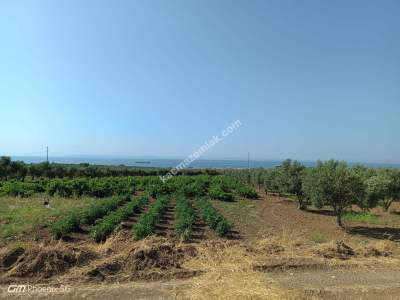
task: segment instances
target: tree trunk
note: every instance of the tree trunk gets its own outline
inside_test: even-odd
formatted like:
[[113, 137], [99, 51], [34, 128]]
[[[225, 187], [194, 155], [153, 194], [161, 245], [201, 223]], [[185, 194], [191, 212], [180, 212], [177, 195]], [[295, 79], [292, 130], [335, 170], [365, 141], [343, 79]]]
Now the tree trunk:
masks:
[[339, 226], [342, 228], [343, 228], [342, 219], [342, 211], [340, 210], [336, 212], [337, 224]]
[[383, 208], [385, 212], [388, 211], [391, 205], [391, 203], [394, 201], [390, 198], [387, 198], [383, 200]]
[[306, 208], [306, 204], [303, 198], [298, 196], [298, 209], [301, 210], [305, 210]]

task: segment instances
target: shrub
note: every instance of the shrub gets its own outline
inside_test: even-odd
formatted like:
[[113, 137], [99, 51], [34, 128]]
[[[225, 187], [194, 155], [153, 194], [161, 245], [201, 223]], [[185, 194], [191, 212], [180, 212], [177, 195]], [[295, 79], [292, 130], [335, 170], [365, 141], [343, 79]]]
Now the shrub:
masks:
[[108, 197], [114, 195], [132, 194], [135, 190], [134, 179], [131, 177], [103, 177], [101, 178], [86, 178], [64, 179], [51, 179], [47, 184], [46, 190], [48, 194], [52, 196], [56, 194], [65, 197], [80, 196], [85, 195], [99, 197]]
[[0, 195], [4, 195], [18, 197], [16, 196], [23, 197], [28, 197], [32, 195], [36, 192], [36, 185], [32, 183], [13, 180], [9, 181], [4, 182], [0, 188]]
[[221, 186], [215, 185], [213, 185], [209, 190], [209, 196], [214, 199], [217, 199], [225, 201], [233, 201], [234, 198], [232, 193], [224, 191]]
[[202, 217], [203, 219], [210, 227], [213, 230], [220, 236], [226, 235], [230, 231], [232, 227], [231, 223], [227, 221], [223, 215], [217, 210], [213, 206], [210, 200], [206, 198], [198, 198], [196, 202], [200, 208]]
[[142, 197], [130, 202], [123, 207], [107, 215], [91, 229], [90, 236], [97, 242], [105, 240], [115, 229], [121, 222], [129, 218], [132, 213], [138, 213], [148, 202], [148, 197]]
[[71, 213], [71, 214], [53, 224], [50, 229], [50, 233], [54, 238], [58, 239], [65, 236], [66, 234], [79, 230], [80, 222], [78, 214], [74, 213]]
[[240, 196], [250, 199], [257, 199], [258, 197], [258, 195], [256, 191], [252, 188], [246, 185], [242, 185], [238, 183], [237, 191]]
[[120, 205], [130, 200], [130, 196], [128, 195], [126, 196], [114, 197], [109, 199], [103, 200], [99, 202], [95, 203], [80, 213], [72, 212], [63, 218], [59, 220], [52, 224], [50, 228], [50, 232], [52, 236], [58, 239], [62, 237], [71, 232], [79, 230], [81, 224], [93, 224], [97, 219], [102, 217], [110, 212], [114, 210]]
[[130, 200], [130, 195], [125, 195], [127, 196], [123, 196], [113, 197], [111, 198], [94, 204], [84, 211], [81, 216], [80, 220], [81, 224], [86, 224], [90, 225], [94, 223], [96, 219], [100, 218], [104, 216], [110, 212], [116, 209], [117, 207]]
[[195, 216], [194, 211], [191, 204], [188, 199], [186, 199], [182, 196], [178, 196], [176, 200], [175, 217], [175, 230], [177, 235], [180, 239], [185, 241], [190, 239], [192, 235], [193, 227]]
[[150, 235], [154, 232], [155, 225], [158, 223], [162, 214], [166, 209], [169, 202], [169, 198], [165, 196], [160, 196], [156, 201], [145, 214], [141, 215], [138, 221], [133, 228], [133, 232], [135, 239], [141, 239]]

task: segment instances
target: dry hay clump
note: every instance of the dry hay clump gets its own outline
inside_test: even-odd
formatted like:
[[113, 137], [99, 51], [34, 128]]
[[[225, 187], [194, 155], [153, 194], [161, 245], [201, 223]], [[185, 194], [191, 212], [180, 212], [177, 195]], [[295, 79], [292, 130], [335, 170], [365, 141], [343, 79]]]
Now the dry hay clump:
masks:
[[254, 253], [249, 254], [246, 245], [236, 241], [222, 240], [213, 240], [202, 243], [198, 248], [198, 255], [185, 263], [185, 267], [192, 269], [202, 270], [204, 274], [190, 279], [190, 287], [186, 290], [183, 298], [200, 299], [282, 299], [283, 295], [274, 282], [266, 277], [264, 273], [258, 272], [253, 268], [254, 260]]
[[187, 270], [182, 267], [183, 262], [187, 259], [197, 255], [197, 251], [195, 247], [169, 241], [162, 241], [155, 244], [150, 238], [149, 240], [145, 240], [131, 251], [125, 260], [125, 271], [129, 271], [131, 274], [131, 278], [138, 279], [153, 279], [176, 278], [181, 278], [190, 277], [195, 275], [199, 272]]
[[349, 259], [353, 257], [385, 257], [392, 256], [394, 252], [394, 244], [387, 241], [380, 241], [371, 245], [364, 246], [358, 247], [354, 249], [342, 241], [337, 241], [334, 243], [330, 243], [322, 245], [318, 247], [314, 250], [314, 254], [330, 259], [334, 258], [339, 259], [345, 260]]
[[350, 246], [346, 244], [342, 241], [336, 241], [335, 243], [331, 242], [331, 243], [321, 245], [317, 247], [318, 248], [314, 250], [315, 255], [321, 256], [328, 259], [333, 259], [333, 258], [345, 260], [350, 258], [356, 255], [356, 253]]
[[365, 257], [387, 257], [392, 256], [395, 250], [394, 248], [397, 247], [392, 243], [394, 242], [384, 241], [380, 241], [372, 245], [368, 245], [358, 249], [357, 253]]
[[188, 270], [182, 267], [183, 262], [187, 259], [193, 257], [197, 254], [196, 248], [192, 246], [179, 243], [164, 238], [156, 237], [150, 237], [146, 239], [132, 243], [124, 249], [122, 249], [117, 253], [117, 247], [115, 242], [109, 242], [114, 246], [108, 252], [106, 248], [102, 249], [103, 252], [116, 253], [115, 255], [111, 255], [102, 260], [98, 265], [86, 271], [86, 275], [90, 278], [103, 280], [119, 274], [120, 279], [130, 279], [153, 280], [176, 278], [184, 278], [191, 277], [199, 273], [195, 270]]
[[29, 246], [25, 248], [19, 247], [12, 249], [3, 250], [0, 256], [1, 269], [4, 273], [4, 278], [11, 278], [20, 277], [24, 278], [29, 277], [48, 278], [61, 273], [73, 267], [83, 265], [96, 257], [96, 253], [84, 248], [77, 248], [60, 244], [48, 247], [40, 246]]
[[291, 257], [304, 256], [308, 251], [303, 251], [305, 246], [303, 237], [299, 236], [296, 232], [286, 229], [284, 229], [280, 232], [268, 233], [265, 234], [253, 244], [251, 246], [247, 246], [247, 251], [256, 255], [267, 256]]

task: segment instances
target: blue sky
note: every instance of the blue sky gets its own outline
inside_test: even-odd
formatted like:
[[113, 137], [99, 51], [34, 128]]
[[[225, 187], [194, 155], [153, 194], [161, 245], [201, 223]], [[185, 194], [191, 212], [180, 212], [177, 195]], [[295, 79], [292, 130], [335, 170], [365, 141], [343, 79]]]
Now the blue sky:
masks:
[[15, 155], [41, 155], [48, 144], [52, 155], [85, 155], [185, 157], [238, 118], [243, 123], [240, 128], [206, 154], [204, 158], [246, 157], [249, 150], [254, 158], [272, 159], [291, 158], [309, 160], [336, 158], [354, 161], [400, 162], [400, 2], [395, 0], [373, 1], [246, 1], [201, 0], [119, 1], [45, 1], [1, 0], [0, 8], [0, 154]]

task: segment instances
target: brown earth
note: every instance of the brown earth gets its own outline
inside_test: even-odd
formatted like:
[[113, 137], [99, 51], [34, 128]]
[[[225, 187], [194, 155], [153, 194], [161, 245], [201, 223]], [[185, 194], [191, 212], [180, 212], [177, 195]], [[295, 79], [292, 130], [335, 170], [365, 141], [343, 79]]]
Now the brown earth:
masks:
[[[243, 200], [230, 203], [214, 203], [235, 225], [232, 235], [227, 239], [217, 238], [200, 219], [196, 219], [195, 238], [190, 243], [181, 243], [173, 237], [173, 205], [169, 208], [157, 230], [165, 236], [151, 237], [142, 241], [132, 241], [131, 228], [137, 219], [136, 215], [124, 223], [120, 231], [103, 243], [97, 244], [86, 238], [85, 232], [72, 236], [71, 240], [56, 241], [46, 238], [39, 242], [10, 245], [0, 250], [0, 283], [3, 291], [0, 298], [10, 298], [19, 296], [7, 292], [8, 284], [40, 284], [46, 286], [68, 285], [72, 288], [67, 292], [47, 294], [42, 293], [29, 296], [33, 298], [72, 299], [189, 299], [396, 299], [400, 299], [400, 254], [398, 244], [399, 227], [386, 225], [372, 225], [349, 223], [344, 230], [337, 227], [334, 218], [328, 210], [317, 210], [300, 211], [292, 200], [260, 193], [259, 200]], [[247, 205], [245, 212], [240, 205]], [[396, 215], [390, 218], [400, 218]]]

